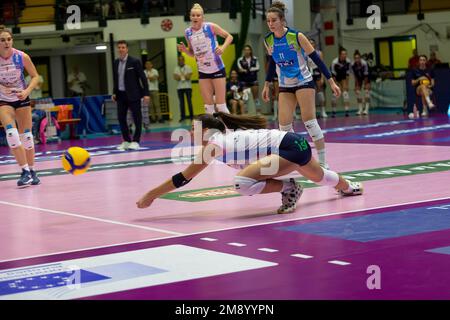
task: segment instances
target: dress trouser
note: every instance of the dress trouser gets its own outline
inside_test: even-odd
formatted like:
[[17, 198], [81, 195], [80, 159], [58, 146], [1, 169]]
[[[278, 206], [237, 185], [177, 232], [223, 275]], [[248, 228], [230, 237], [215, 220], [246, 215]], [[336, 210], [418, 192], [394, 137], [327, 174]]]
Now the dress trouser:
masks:
[[185, 111], [185, 104], [184, 95], [186, 95], [190, 117], [192, 119], [193, 119], [193, 115], [192, 96], [192, 89], [186, 88], [188, 89], [179, 89], [177, 90], [179, 99], [181, 119], [185, 119], [186, 118]]
[[141, 133], [142, 127], [142, 122], [141, 101], [140, 99], [136, 101], [129, 101], [127, 97], [126, 92], [120, 90], [117, 95], [117, 99], [118, 113], [117, 113], [122, 135], [124, 141], [131, 142], [130, 134], [129, 129], [127, 123], [127, 113], [129, 108], [131, 110], [136, 129], [135, 130], [133, 138], [133, 142], [140, 142]]

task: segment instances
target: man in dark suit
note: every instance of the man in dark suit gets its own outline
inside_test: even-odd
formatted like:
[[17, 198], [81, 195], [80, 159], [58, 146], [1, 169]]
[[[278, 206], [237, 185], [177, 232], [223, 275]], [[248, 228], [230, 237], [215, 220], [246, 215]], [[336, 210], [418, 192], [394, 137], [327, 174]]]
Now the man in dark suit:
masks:
[[[144, 103], [149, 104], [149, 93], [147, 80], [143, 70], [141, 62], [137, 59], [128, 55], [128, 45], [126, 41], [120, 39], [117, 43], [119, 58], [114, 61], [113, 73], [114, 81], [114, 86], [112, 100], [117, 101], [118, 111], [118, 118], [122, 134], [123, 140], [122, 144], [117, 148], [120, 150], [125, 150], [129, 149], [134, 150], [139, 149], [139, 145], [142, 127], [141, 98], [144, 98]], [[129, 129], [127, 123], [127, 117], [128, 107], [132, 112], [136, 129], [134, 135], [131, 141]]]

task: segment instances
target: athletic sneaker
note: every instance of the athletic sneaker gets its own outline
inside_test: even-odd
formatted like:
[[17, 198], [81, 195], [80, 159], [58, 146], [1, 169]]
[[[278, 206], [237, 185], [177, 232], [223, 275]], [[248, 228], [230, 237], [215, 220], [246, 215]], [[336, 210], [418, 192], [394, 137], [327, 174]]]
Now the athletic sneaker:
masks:
[[20, 177], [18, 181], [17, 182], [17, 186], [20, 188], [26, 187], [31, 185], [31, 183], [33, 180], [33, 179], [29, 171], [22, 169], [22, 172]]
[[360, 115], [363, 114], [363, 110], [361, 109], [359, 109], [356, 113], [356, 115]]
[[352, 182], [348, 181], [351, 191], [347, 192], [342, 190], [337, 191], [343, 196], [349, 196], [362, 195], [363, 193], [363, 187], [362, 183], [358, 182]]
[[332, 118], [335, 118], [336, 116], [336, 112], [334, 111], [332, 111]]
[[349, 115], [349, 111], [345, 111], [345, 117], [349, 117], [350, 113]]
[[125, 141], [121, 143], [117, 148], [119, 150], [124, 151], [128, 149], [130, 144], [130, 142]]
[[322, 110], [321, 115], [323, 118], [327, 118], [328, 116], [325, 110]]
[[36, 171], [32, 170], [30, 170], [30, 174], [32, 178], [31, 186], [32, 185], [39, 185], [41, 183], [39, 177], [38, 179]]
[[281, 192], [282, 196], [282, 204], [277, 211], [278, 214], [284, 214], [293, 212], [296, 209], [297, 203], [303, 192], [303, 187], [299, 184], [297, 184], [293, 178], [290, 178], [290, 183], [292, 184], [292, 188], [284, 192]]
[[131, 142], [128, 147], [129, 150], [138, 150], [140, 147], [139, 143], [137, 142]]

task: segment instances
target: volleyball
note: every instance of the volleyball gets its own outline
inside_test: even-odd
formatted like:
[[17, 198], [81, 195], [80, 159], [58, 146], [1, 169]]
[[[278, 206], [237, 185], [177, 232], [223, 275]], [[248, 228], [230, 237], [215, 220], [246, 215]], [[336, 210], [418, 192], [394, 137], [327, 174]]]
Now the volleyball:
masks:
[[85, 173], [89, 169], [90, 165], [90, 155], [88, 151], [80, 147], [71, 147], [62, 155], [62, 165], [64, 170], [74, 175], [79, 175]]

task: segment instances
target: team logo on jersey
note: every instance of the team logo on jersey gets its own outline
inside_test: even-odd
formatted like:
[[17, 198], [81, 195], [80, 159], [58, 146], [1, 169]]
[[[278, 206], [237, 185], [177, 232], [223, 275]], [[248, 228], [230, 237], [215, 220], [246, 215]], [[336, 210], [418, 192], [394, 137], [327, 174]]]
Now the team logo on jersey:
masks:
[[284, 67], [293, 66], [295, 64], [294, 60], [289, 60], [287, 61], [282, 61], [277, 63], [278, 66], [280, 67]]

